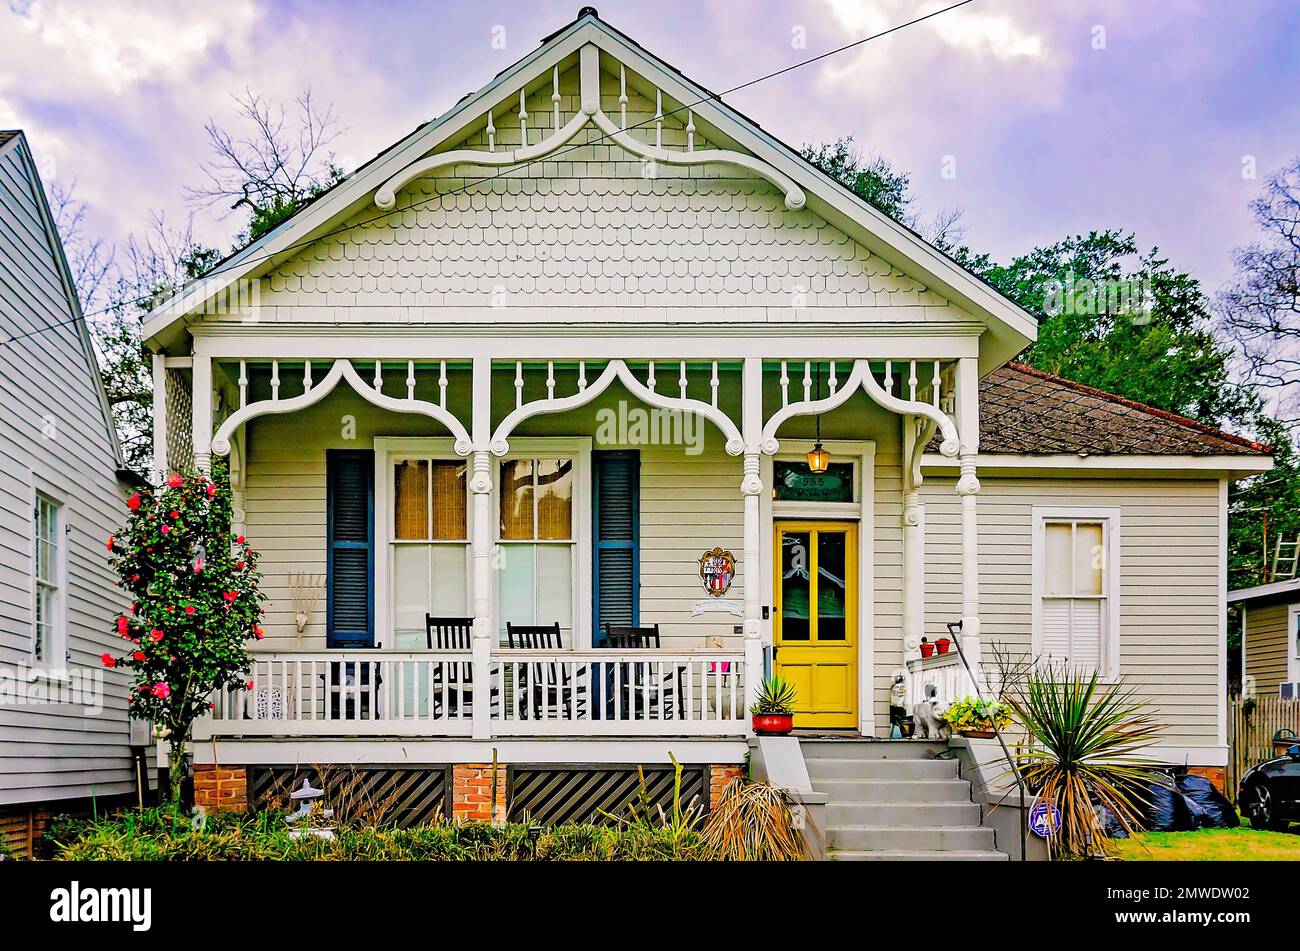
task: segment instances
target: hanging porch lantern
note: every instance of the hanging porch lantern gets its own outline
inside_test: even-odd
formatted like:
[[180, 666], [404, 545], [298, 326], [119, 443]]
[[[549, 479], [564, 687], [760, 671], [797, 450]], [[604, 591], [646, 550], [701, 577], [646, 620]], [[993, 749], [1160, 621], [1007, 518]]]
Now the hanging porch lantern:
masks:
[[[826, 472], [830, 463], [830, 454], [822, 445], [820, 434], [820, 414], [816, 418], [816, 435], [814, 447], [806, 455], [807, 462], [811, 473], [818, 474]], [[817, 398], [820, 399], [820, 365], [817, 369], [816, 390]]]

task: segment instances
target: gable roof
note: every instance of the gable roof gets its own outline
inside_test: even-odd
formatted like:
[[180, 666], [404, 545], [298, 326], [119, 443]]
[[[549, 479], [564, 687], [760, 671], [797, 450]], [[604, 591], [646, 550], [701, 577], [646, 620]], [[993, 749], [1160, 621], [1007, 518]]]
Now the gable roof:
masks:
[[24, 133], [20, 130], [0, 130], [0, 158], [16, 150], [26, 173], [41, 219], [42, 226], [71, 314], [71, 325], [77, 333], [102, 410], [104, 423], [109, 437], [119, 475], [129, 479], [133, 474], [125, 470], [125, 461], [98, 363], [97, 354], [82, 309], [78, 293], [43, 185]]
[[1294, 578], [1235, 590], [1228, 592], [1227, 599], [1228, 603], [1263, 601], [1267, 600], [1296, 602], [1300, 600], [1300, 578]]
[[[1269, 456], [1269, 447], [1178, 415], [1020, 364], [1010, 363], [988, 374], [980, 383], [980, 453], [1034, 455], [1063, 454], [1104, 455]], [[927, 448], [937, 452], [937, 441]]]
[[353, 173], [348, 179], [315, 199], [274, 230], [245, 247], [155, 310], [143, 327], [146, 340], [158, 346], [174, 345], [183, 337], [183, 320], [235, 281], [257, 277], [282, 263], [308, 242], [327, 234], [337, 223], [370, 204], [378, 187], [420, 158], [461, 139], [483, 124], [485, 112], [550, 78], [552, 68], [571, 60], [589, 43], [663, 91], [664, 99], [691, 106], [696, 125], [707, 139], [753, 154], [806, 190], [808, 208], [832, 226], [985, 323], [988, 329], [981, 350], [981, 368], [986, 371], [1010, 358], [1037, 336], [1035, 318], [932, 246], [824, 174], [792, 148], [769, 135], [759, 125], [725, 104], [718, 95], [695, 83], [602, 20], [592, 8], [583, 8], [576, 20], [547, 37], [540, 47], [503, 71], [478, 92], [462, 98], [447, 113], [422, 126]]

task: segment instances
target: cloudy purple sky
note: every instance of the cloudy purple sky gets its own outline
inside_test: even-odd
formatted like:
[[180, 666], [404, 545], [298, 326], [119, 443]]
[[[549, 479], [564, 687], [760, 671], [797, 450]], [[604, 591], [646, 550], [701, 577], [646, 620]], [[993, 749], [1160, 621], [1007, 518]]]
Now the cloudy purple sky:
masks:
[[[1074, 232], [1115, 226], [1132, 229], [1215, 288], [1230, 274], [1230, 251], [1253, 236], [1247, 203], [1261, 184], [1242, 172], [1253, 164], [1260, 178], [1300, 151], [1300, 5], [1291, 0], [978, 0], [962, 9], [728, 97], [735, 106], [793, 145], [847, 135], [911, 172], [922, 210], [961, 205], [968, 243], [1000, 258]], [[357, 3], [346, 0], [8, 0], [0, 13], [0, 126], [25, 128], [46, 177], [76, 183], [76, 195], [90, 205], [89, 228], [118, 243], [156, 210], [178, 222], [194, 211], [198, 235], [224, 246], [240, 223], [185, 206], [181, 188], [200, 182], [199, 164], [208, 157], [204, 121], [228, 124], [235, 110], [230, 96], [246, 86], [272, 99], [288, 100], [308, 87], [342, 119], [335, 149], [344, 162], [360, 162], [479, 86], [576, 15], [578, 0], [463, 0]], [[708, 88], [724, 89], [945, 5], [948, 0], [655, 0], [601, 0], [601, 16]], [[492, 48], [495, 27], [504, 27], [506, 50]], [[791, 45], [798, 26], [806, 36], [806, 50]], [[942, 174], [948, 156], [956, 177]]]

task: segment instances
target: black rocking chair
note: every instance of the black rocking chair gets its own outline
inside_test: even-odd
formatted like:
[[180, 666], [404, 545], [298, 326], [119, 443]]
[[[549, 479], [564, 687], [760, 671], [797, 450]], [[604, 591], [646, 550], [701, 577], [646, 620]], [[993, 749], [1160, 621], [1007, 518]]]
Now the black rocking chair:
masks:
[[[515, 668], [518, 681], [514, 686], [516, 713], [520, 719], [539, 719], [542, 710], [549, 709], [566, 712], [575, 719], [584, 719], [586, 714], [586, 693], [581, 678], [585, 668], [575, 670], [572, 676], [565, 665], [558, 662], [543, 663], [525, 662]], [[548, 625], [517, 625], [507, 622], [507, 641], [510, 649], [537, 650], [559, 650], [563, 648], [559, 622]]]
[[[649, 662], [619, 665], [623, 669], [620, 678], [623, 717], [631, 718], [640, 709], [648, 719], [680, 719], [683, 713], [682, 698], [684, 694], [682, 668], [675, 663], [663, 676], [662, 684], [655, 685], [651, 679], [647, 706], [646, 686], [647, 678], [651, 677]], [[607, 624], [599, 646], [606, 649], [629, 650], [658, 649], [662, 646], [658, 623], [651, 626], [638, 626]], [[614, 719], [613, 697], [616, 665], [606, 665], [605, 677], [606, 697], [603, 712], [608, 719]]]
[[[473, 619], [469, 617], [437, 617], [426, 613], [426, 648], [431, 651], [472, 651]], [[438, 665], [430, 682], [430, 700], [434, 707], [434, 716], [441, 715], [443, 682], [448, 680], [448, 700], [449, 716], [459, 715], [463, 688], [470, 687], [465, 703], [473, 705], [473, 664], [469, 660], [451, 666], [454, 674], [448, 679], [445, 672], [448, 665]], [[497, 709], [499, 702], [499, 687], [490, 684], [489, 699], [493, 711]]]

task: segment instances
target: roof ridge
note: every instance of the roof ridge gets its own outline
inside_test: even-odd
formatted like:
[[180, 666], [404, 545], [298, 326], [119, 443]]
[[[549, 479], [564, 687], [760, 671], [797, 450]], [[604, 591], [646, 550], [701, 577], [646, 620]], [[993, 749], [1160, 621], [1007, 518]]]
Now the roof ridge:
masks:
[[1247, 438], [1184, 416], [1143, 403], [1045, 371], [1010, 360], [1005, 366], [1014, 370], [1082, 392], [1191, 429], [1200, 433], [1221, 438], [1262, 453], [1271, 453], [1274, 447], [1256, 442]]

